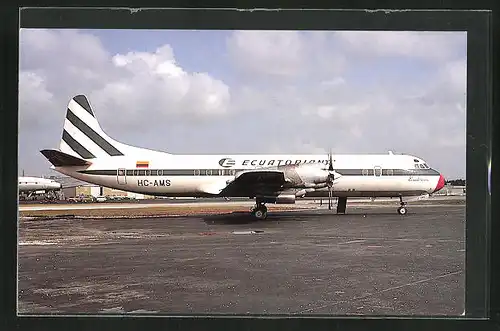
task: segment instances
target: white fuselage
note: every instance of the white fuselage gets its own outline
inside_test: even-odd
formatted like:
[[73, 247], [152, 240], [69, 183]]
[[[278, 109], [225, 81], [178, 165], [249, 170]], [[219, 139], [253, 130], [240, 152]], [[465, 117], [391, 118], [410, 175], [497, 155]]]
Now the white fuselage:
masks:
[[[228, 181], [233, 180], [238, 171], [252, 169], [273, 167], [286, 165], [311, 163], [321, 167], [328, 167], [328, 156], [323, 155], [176, 155], [146, 150], [142, 152], [138, 149], [135, 155], [104, 157], [94, 159], [89, 167], [53, 167], [59, 172], [87, 182], [112, 188], [149, 195], [179, 197], [185, 196], [194, 197], [216, 196], [212, 187], [224, 187]], [[409, 155], [376, 154], [372, 155], [333, 155], [333, 169], [341, 175], [333, 183], [333, 196], [344, 197], [382, 197], [415, 196], [432, 193], [441, 188], [444, 180], [437, 171], [430, 168], [419, 158]], [[327, 194], [327, 187], [314, 191], [312, 195]], [[147, 167], [137, 168], [137, 161], [149, 161]]]
[[77, 94], [68, 103], [59, 150], [45, 149], [40, 152], [53, 164], [54, 169], [62, 173], [83, 181], [112, 188], [149, 195], [179, 197], [223, 196], [228, 197], [254, 197], [260, 201], [274, 201], [269, 196], [282, 196], [277, 201], [294, 201], [295, 197], [320, 193], [329, 194], [329, 185], [334, 196], [343, 197], [367, 196], [372, 197], [415, 196], [433, 192], [444, 186], [444, 179], [438, 172], [427, 166], [423, 160], [410, 155], [379, 154], [369, 155], [185, 155], [176, 155], [123, 144], [109, 137], [102, 129], [86, 96]]
[[32, 177], [18, 177], [18, 188], [19, 192], [29, 192], [45, 190], [58, 190], [61, 188], [61, 184], [53, 180], [44, 178]]

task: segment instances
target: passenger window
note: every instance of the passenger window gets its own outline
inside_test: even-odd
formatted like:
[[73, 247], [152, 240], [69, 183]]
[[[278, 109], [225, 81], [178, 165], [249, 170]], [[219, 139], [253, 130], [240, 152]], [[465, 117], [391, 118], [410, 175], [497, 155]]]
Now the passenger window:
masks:
[[206, 175], [208, 176], [212, 175], [212, 170], [211, 169], [207, 169], [206, 171]]
[[163, 174], [163, 170], [159, 169], [161, 170], [158, 170], [158, 176], [162, 176]]
[[200, 175], [200, 170], [199, 169], [195, 169], [194, 171], [194, 175], [196, 176]]
[[392, 176], [393, 174], [393, 169], [387, 169], [387, 175]]
[[362, 171], [362, 175], [365, 176], [369, 175], [368, 174], [368, 169], [363, 169]]
[[150, 172], [151, 174], [150, 170], [145, 170], [145, 174], [146, 176], [150, 176]]

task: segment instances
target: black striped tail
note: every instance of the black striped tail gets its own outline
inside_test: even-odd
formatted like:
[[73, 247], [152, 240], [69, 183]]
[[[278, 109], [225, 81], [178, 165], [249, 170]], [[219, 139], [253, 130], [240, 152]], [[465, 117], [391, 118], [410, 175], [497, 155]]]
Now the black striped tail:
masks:
[[105, 134], [101, 128], [87, 98], [83, 95], [79, 95], [72, 98], [68, 105], [64, 127], [60, 144], [60, 150], [65, 153], [71, 155], [87, 160], [99, 157], [120, 156], [124, 155], [119, 149], [120, 147], [118, 143]]

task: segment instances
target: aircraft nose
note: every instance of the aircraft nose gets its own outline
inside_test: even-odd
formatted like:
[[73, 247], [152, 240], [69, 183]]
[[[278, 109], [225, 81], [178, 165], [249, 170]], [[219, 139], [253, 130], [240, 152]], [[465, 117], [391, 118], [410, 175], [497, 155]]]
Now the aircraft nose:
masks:
[[445, 185], [445, 179], [440, 173], [438, 182], [433, 192], [434, 193], [442, 189]]

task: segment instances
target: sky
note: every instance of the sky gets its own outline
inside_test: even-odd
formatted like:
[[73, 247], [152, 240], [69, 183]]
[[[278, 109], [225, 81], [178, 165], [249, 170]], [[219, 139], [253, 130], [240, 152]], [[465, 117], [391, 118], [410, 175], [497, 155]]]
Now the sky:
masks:
[[218, 154], [259, 153], [343, 153], [404, 153], [419, 156], [449, 179], [465, 178], [466, 160], [466, 32], [352, 31], [243, 31], [133, 30], [60, 30], [22, 29], [20, 35], [19, 109], [19, 174], [38, 176], [52, 174], [49, 162], [38, 152], [45, 148], [58, 148], [68, 101], [77, 94], [86, 94], [102, 128], [110, 136], [123, 143], [174, 153]]

